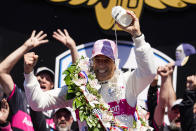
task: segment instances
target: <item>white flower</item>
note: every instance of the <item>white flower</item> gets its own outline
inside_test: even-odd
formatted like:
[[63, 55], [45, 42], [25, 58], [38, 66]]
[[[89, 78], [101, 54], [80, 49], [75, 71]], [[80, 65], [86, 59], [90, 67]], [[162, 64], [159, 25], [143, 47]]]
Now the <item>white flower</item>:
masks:
[[94, 108], [95, 106], [95, 104], [99, 104], [99, 102], [97, 101], [93, 101], [88, 103]]
[[109, 110], [110, 106], [101, 98], [99, 102], [101, 103], [99, 104], [102, 104], [105, 108]]
[[78, 87], [84, 92], [86, 89], [86, 88], [87, 87], [83, 86]]
[[111, 121], [112, 121], [113, 117], [114, 116], [110, 115], [111, 114], [107, 111], [102, 111], [102, 121], [105, 123]]
[[91, 94], [88, 94], [86, 97], [89, 102], [91, 102], [97, 100], [97, 97]]
[[89, 83], [91, 87], [97, 89], [95, 90], [99, 90], [101, 87], [101, 86], [102, 85], [98, 84], [98, 80], [96, 79], [92, 79], [94, 80], [89, 79]]
[[140, 129], [139, 128], [141, 127], [141, 123], [139, 119], [136, 123], [136, 128]]
[[80, 59], [79, 63], [78, 64], [79, 68], [80, 66], [81, 71], [85, 71], [87, 74], [89, 72], [90, 62], [89, 64], [89, 60], [86, 56], [84, 59]]
[[73, 79], [73, 82], [78, 86], [86, 85], [86, 81], [87, 83], [86, 79]]

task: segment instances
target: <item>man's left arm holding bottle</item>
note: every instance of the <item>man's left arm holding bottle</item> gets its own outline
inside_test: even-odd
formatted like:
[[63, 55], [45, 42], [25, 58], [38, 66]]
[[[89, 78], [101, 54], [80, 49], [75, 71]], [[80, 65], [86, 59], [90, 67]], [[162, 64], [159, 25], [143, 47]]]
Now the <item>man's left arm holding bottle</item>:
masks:
[[135, 53], [136, 63], [137, 61], [137, 67], [135, 71], [129, 72], [126, 73], [127, 84], [126, 93], [126, 97], [128, 101], [128, 102], [131, 106], [135, 106], [135, 101], [132, 99], [136, 99], [139, 93], [143, 91], [152, 81], [156, 75], [157, 67], [155, 66], [153, 50], [150, 45], [150, 44], [145, 41], [145, 38], [140, 29], [140, 26], [138, 18], [136, 16], [133, 11], [127, 11], [128, 14], [132, 16], [133, 21], [131, 25], [127, 27], [124, 27], [120, 26], [123, 30], [129, 33], [132, 37], [132, 39], [135, 45], [134, 49]]

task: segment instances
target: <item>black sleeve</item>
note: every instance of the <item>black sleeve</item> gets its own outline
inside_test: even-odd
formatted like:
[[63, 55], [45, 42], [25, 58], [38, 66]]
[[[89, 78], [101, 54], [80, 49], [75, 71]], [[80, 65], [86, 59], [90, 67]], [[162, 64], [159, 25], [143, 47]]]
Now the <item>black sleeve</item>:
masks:
[[150, 86], [148, 91], [147, 98], [147, 103], [148, 111], [150, 112], [149, 123], [152, 128], [153, 126], [153, 120], [155, 108], [157, 104], [157, 99], [158, 95], [157, 97], [158, 88], [160, 88], [160, 86], [158, 85], [154, 87]]
[[50, 130], [46, 128], [46, 119], [42, 112], [34, 111], [30, 108], [30, 113], [33, 125], [33, 126], [35, 130], [36, 131], [45, 131]]
[[71, 130], [75, 131], [79, 131], [79, 127], [77, 122], [73, 122], [71, 128]]
[[26, 113], [29, 114], [29, 111], [27, 107], [27, 102], [26, 97], [24, 91], [23, 91], [15, 85], [11, 93], [10, 92], [10, 96], [8, 98], [8, 102], [12, 113], [15, 114], [20, 110], [24, 112], [28, 112]]
[[180, 107], [180, 114], [181, 124], [182, 130], [193, 131], [195, 131], [196, 129], [196, 120], [195, 116], [193, 112], [193, 107], [196, 101], [196, 91], [185, 90], [183, 100]]

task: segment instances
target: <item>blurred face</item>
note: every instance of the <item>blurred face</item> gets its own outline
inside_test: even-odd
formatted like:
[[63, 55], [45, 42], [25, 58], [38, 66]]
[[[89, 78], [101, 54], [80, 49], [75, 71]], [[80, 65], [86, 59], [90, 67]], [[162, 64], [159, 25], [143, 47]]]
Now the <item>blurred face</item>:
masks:
[[181, 129], [180, 116], [179, 108], [177, 107], [176, 107], [170, 111], [168, 111], [168, 115], [171, 125], [169, 126], [173, 129]]
[[187, 89], [192, 90], [196, 89], [196, 75], [191, 75], [193, 76], [189, 76], [187, 77], [187, 81], [186, 85]]
[[176, 48], [176, 60], [181, 60], [185, 58], [186, 56], [184, 53], [182, 44], [180, 45]]
[[196, 114], [196, 102], [193, 107], [193, 113]]
[[54, 84], [49, 74], [44, 72], [43, 73], [41, 72], [38, 76], [37, 74], [37, 79], [39, 83], [42, 90], [45, 91], [51, 90], [54, 86]]
[[56, 113], [54, 117], [54, 119], [55, 125], [58, 131], [69, 131], [71, 128], [71, 126], [73, 122], [73, 118], [69, 113], [68, 115], [65, 111], [61, 111], [57, 113]]
[[93, 62], [93, 69], [96, 75], [96, 77], [99, 81], [103, 81], [108, 80], [114, 75], [115, 68], [116, 70], [115, 64], [113, 60], [103, 55], [98, 55], [94, 57]]

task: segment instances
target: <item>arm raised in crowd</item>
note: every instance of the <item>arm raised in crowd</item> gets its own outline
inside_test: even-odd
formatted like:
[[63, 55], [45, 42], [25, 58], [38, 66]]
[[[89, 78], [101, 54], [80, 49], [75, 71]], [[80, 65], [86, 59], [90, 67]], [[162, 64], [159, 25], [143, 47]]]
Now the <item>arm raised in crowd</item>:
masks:
[[169, 111], [170, 109], [170, 108], [175, 100], [176, 100], [176, 96], [172, 86], [172, 78], [173, 68], [174, 64], [172, 63], [171, 63], [167, 64], [167, 65], [163, 67], [159, 67], [157, 71], [158, 73], [161, 77], [161, 86], [160, 90], [159, 99], [158, 103], [155, 109], [155, 111], [154, 120], [157, 125], [157, 126], [161, 127], [164, 122], [164, 119], [165, 107], [169, 106], [168, 107]]
[[60, 29], [57, 29], [57, 31], [53, 32], [53, 38], [54, 38], [62, 43], [70, 49], [72, 58], [72, 63], [75, 63], [78, 58], [78, 52], [77, 50], [75, 41], [71, 38], [67, 30], [65, 28], [62, 32]]
[[64, 96], [65, 96], [67, 92], [67, 88], [57, 88], [49, 91], [43, 92], [38, 81], [38, 80], [34, 74], [33, 70], [38, 60], [38, 55], [37, 55], [33, 52], [29, 52], [24, 55], [24, 74], [25, 78], [24, 85], [25, 92], [28, 103], [31, 107], [32, 109], [36, 111], [40, 111], [54, 109], [58, 107], [64, 107], [72, 105], [72, 101], [67, 101], [65, 102]]
[[186, 86], [187, 88], [184, 93], [183, 100], [180, 105], [181, 105], [180, 108], [180, 117], [182, 130], [187, 130], [191, 131], [196, 130], [196, 109], [195, 111], [196, 103], [196, 75], [192, 75], [187, 77], [187, 81]]
[[44, 40], [44, 38], [48, 35], [44, 34], [43, 35], [43, 31], [40, 31], [36, 36], [36, 31], [33, 31], [30, 38], [21, 46], [4, 59], [0, 64], [0, 82], [6, 95], [9, 96], [10, 92], [12, 91], [14, 87], [14, 83], [12, 78], [10, 74], [10, 72], [15, 65], [24, 54], [25, 53], [31, 49], [36, 47], [40, 45], [48, 42], [48, 40]]

